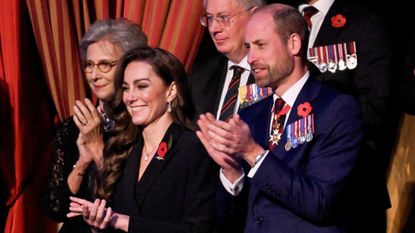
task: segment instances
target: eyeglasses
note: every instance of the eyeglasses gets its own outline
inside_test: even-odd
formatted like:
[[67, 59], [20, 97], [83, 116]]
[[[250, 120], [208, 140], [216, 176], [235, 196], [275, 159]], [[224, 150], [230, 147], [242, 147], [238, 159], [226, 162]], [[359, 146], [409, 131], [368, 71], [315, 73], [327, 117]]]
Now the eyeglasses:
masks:
[[83, 68], [86, 73], [90, 73], [93, 72], [95, 66], [97, 66], [98, 70], [102, 72], [103, 73], [107, 73], [111, 71], [112, 67], [116, 65], [117, 64], [119, 60], [113, 61], [103, 60], [97, 63], [97, 64], [91, 61], [88, 61], [84, 62], [82, 66]]
[[249, 9], [249, 8], [238, 12], [232, 15], [219, 15], [215, 16], [211, 15], [204, 15], [200, 17], [200, 22], [202, 26], [207, 27], [214, 22], [212, 21], [214, 20], [219, 24], [226, 27], [230, 25], [232, 19], [240, 15]]

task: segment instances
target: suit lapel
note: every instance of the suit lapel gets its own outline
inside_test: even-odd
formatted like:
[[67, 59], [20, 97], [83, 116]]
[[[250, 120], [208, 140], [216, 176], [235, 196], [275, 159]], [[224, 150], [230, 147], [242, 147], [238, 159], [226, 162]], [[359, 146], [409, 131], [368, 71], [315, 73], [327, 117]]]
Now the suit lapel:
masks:
[[266, 105], [264, 106], [266, 110], [264, 115], [265, 117], [265, 119], [259, 124], [261, 124], [258, 130], [262, 130], [262, 132], [266, 131], [266, 134], [262, 134], [261, 141], [262, 145], [266, 148], [268, 148], [268, 144], [270, 136], [270, 124], [272, 116], [272, 108], [274, 100], [273, 99], [273, 94], [266, 99]]
[[227, 73], [227, 61], [229, 61], [223, 55], [223, 58], [221, 58], [217, 68], [212, 68], [213, 72], [212, 75], [208, 75], [212, 78], [212, 91], [211, 93], [213, 94], [210, 98], [207, 96], [209, 99], [213, 99], [215, 101], [207, 101], [211, 103], [210, 104], [209, 109], [213, 109], [212, 110], [211, 112], [215, 115], [218, 110], [218, 106], [219, 104]]
[[128, 205], [124, 204], [125, 202], [119, 200], [123, 199], [128, 200], [135, 200], [134, 196], [138, 172], [138, 167], [140, 166], [141, 150], [143, 143], [142, 139], [140, 138], [129, 155], [125, 163], [125, 166], [122, 174], [120, 180], [116, 186], [117, 189], [115, 193], [119, 197], [114, 199], [118, 201], [114, 207], [117, 206], [118, 210], [122, 210], [125, 213], [134, 214], [138, 211], [135, 205]]
[[291, 109], [291, 112], [287, 121], [287, 125], [292, 123], [297, 120], [301, 118], [300, 117], [297, 112], [297, 109], [299, 105], [304, 103], [305, 102], [312, 102], [316, 97], [320, 90], [320, 86], [318, 85], [317, 81], [315, 81], [313, 77], [310, 76], [299, 93]]
[[291, 111], [284, 130], [280, 140], [277, 147], [274, 148], [273, 153], [273, 154], [277, 155], [280, 159], [284, 158], [287, 152], [285, 149], [285, 145], [287, 142], [287, 133], [285, 129], [286, 129], [288, 125], [300, 119], [300, 117], [297, 112], [298, 106], [307, 102], [311, 103], [316, 97], [320, 90], [320, 87], [314, 79], [310, 76], [304, 85], [296, 99], [293, 106], [291, 107]]
[[[158, 150], [145, 171], [140, 180], [137, 184], [136, 189], [137, 205], [140, 206], [145, 197], [147, 193], [159, 176], [163, 169], [169, 162], [169, 161], [174, 155], [177, 149], [175, 146], [176, 143], [183, 131], [183, 128], [178, 125], [173, 123], [169, 128], [163, 138], [159, 146]], [[164, 149], [160, 148], [164, 147]]]
[[243, 120], [248, 123], [252, 136], [257, 140], [255, 141], [264, 148], [268, 148], [269, 131], [271, 116], [271, 111], [273, 103], [272, 95], [252, 105], [241, 110], [240, 115]]

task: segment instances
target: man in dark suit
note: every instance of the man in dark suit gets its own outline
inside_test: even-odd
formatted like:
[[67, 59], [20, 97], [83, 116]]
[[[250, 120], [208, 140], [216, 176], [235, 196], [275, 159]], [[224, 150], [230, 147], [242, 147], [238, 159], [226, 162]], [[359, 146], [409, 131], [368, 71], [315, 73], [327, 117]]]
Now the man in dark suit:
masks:
[[[209, 154], [221, 167], [220, 175], [222, 184], [218, 199], [230, 201], [238, 199], [241, 192], [248, 190], [248, 207], [245, 233], [265, 232], [269, 233], [312, 232], [353, 232], [353, 203], [347, 198], [354, 192], [353, 185], [349, 182], [358, 158], [360, 144], [363, 137], [362, 125], [358, 103], [353, 97], [335, 91], [322, 85], [310, 77], [305, 61], [304, 48], [307, 32], [305, 22], [301, 15], [295, 8], [282, 4], [271, 4], [255, 12], [247, 24], [245, 42], [248, 52], [248, 61], [255, 76], [255, 81], [260, 87], [272, 87], [274, 95], [246, 108], [227, 122], [217, 120], [210, 114], [201, 115], [198, 124], [201, 130], [196, 133], [206, 148]], [[222, 211], [232, 211], [230, 208]]]
[[361, 212], [365, 219], [362, 223], [362, 232], [386, 232], [386, 209], [390, 207], [390, 203], [386, 183], [386, 173], [389, 160], [394, 144], [399, 112], [397, 108], [393, 109], [392, 106], [398, 106], [398, 104], [391, 105], [392, 87], [391, 71], [392, 67], [392, 53], [385, 29], [379, 17], [364, 7], [349, 0], [307, 0], [308, 4], [301, 4], [298, 8], [309, 23], [310, 33], [308, 44], [308, 55], [310, 72], [320, 81], [337, 90], [354, 96], [359, 102], [362, 111], [365, 136], [362, 150], [363, 168], [364, 173], [356, 177], [356, 181], [360, 182], [362, 191], [359, 195], [366, 195], [368, 202], [362, 203], [363, 207]]
[[254, 79], [249, 72], [249, 66], [246, 59], [246, 49], [243, 44], [244, 30], [247, 21], [252, 13], [255, 9], [264, 5], [263, 0], [203, 0], [203, 6], [206, 14], [201, 17], [201, 24], [207, 28], [219, 54], [215, 57], [211, 57], [203, 59], [194, 65], [190, 74], [189, 79], [193, 101], [196, 106], [197, 117], [200, 113], [210, 112], [221, 119], [227, 119], [238, 111], [240, 105], [237, 91], [233, 92], [234, 100], [228, 101], [227, 94], [231, 90], [232, 79], [234, 72], [234, 66], [240, 66], [243, 70], [240, 78], [234, 86], [234, 91], [239, 87], [254, 83]]

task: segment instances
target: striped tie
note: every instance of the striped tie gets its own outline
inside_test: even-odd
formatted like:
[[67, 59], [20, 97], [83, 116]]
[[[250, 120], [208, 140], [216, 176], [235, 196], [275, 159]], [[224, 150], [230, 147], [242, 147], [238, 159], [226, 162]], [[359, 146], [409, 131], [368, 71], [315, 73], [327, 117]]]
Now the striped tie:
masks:
[[244, 68], [234, 65], [229, 68], [234, 70], [233, 71], [233, 76], [231, 81], [228, 87], [228, 89], [224, 100], [219, 119], [225, 121], [229, 120], [233, 115], [236, 104], [238, 93], [238, 91], [241, 75], [245, 70]]

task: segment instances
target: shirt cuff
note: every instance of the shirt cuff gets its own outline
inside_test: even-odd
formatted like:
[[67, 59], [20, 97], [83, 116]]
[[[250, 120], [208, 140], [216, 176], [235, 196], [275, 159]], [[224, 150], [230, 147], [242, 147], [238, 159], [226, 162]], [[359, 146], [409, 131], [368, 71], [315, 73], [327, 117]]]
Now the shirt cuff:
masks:
[[253, 178], [260, 166], [269, 153], [269, 151], [266, 151], [264, 155], [260, 160], [256, 163], [255, 164], [250, 170], [247, 176], [250, 178]]
[[220, 170], [220, 179], [222, 184], [227, 191], [229, 193], [233, 196], [235, 196], [239, 195], [243, 187], [244, 179], [245, 175], [243, 172], [242, 175], [233, 183], [232, 183], [227, 179], [223, 173], [222, 167]]

